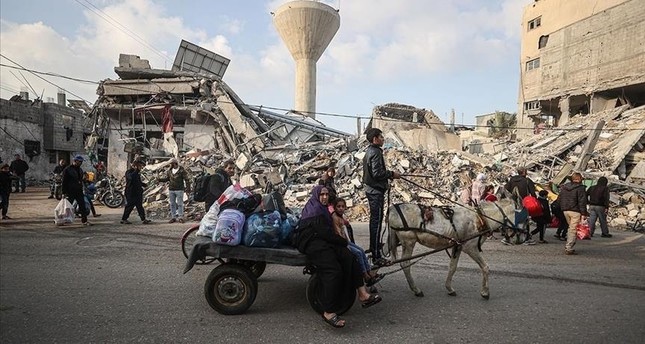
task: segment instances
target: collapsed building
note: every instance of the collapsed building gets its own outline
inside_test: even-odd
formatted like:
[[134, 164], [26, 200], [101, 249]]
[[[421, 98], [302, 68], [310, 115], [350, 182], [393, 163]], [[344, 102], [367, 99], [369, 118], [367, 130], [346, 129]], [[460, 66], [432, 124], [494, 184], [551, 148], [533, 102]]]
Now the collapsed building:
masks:
[[[171, 70], [152, 69], [146, 60], [130, 55], [121, 55], [115, 71], [120, 79], [101, 81], [97, 92], [100, 96], [89, 114], [94, 123], [86, 148], [105, 158], [109, 174], [121, 176], [135, 156], [145, 156], [150, 163], [143, 172], [149, 186], [145, 192], [145, 206], [151, 218], [168, 217], [166, 184], [158, 182], [158, 174], [168, 169], [168, 160], [174, 156], [196, 176], [212, 172], [224, 160], [233, 158], [240, 171], [236, 178], [242, 185], [260, 193], [277, 188], [283, 191], [286, 204], [293, 208], [302, 207], [307, 200], [311, 189], [328, 167], [335, 166], [338, 195], [346, 199], [350, 208], [349, 215], [352, 220], [365, 220], [369, 217], [362, 185], [362, 157], [368, 144], [362, 134], [358, 137], [327, 127], [309, 116], [293, 111], [283, 114], [247, 104], [222, 80], [229, 60], [183, 40]], [[448, 205], [457, 200], [460, 190], [468, 185], [476, 173], [485, 172], [490, 182], [501, 187], [517, 166], [529, 166], [531, 177], [545, 188], [555, 188], [572, 170], [585, 171], [588, 177], [610, 176], [612, 190], [612, 225], [625, 226], [642, 219], [645, 200], [643, 154], [644, 108], [626, 105], [583, 116], [575, 116], [557, 130], [544, 130], [528, 137], [517, 134], [507, 129], [499, 130], [498, 122], [509, 128], [516, 120], [512, 114], [498, 113], [485, 119], [493, 130], [492, 149], [473, 149], [473, 143], [464, 146], [464, 132], [446, 125], [430, 110], [397, 103], [389, 103], [374, 107], [368, 126], [384, 130], [386, 163], [389, 167], [407, 175], [407, 179], [394, 182], [390, 191], [390, 202], [414, 201], [427, 204]], [[186, 197], [188, 218], [199, 219], [203, 213], [203, 204], [192, 202]]]
[[518, 124], [520, 135], [530, 135], [536, 126], [543, 124], [552, 127], [564, 126], [573, 116], [594, 113], [627, 104], [636, 107], [645, 104], [645, 45], [636, 42], [645, 41], [645, 3], [640, 0], [597, 0], [591, 7], [586, 0], [535, 0], [525, 7], [522, 20], [520, 89], [519, 94]]
[[100, 82], [97, 92], [99, 96], [92, 110], [94, 122], [92, 133], [86, 144], [86, 150], [97, 150], [97, 155], [107, 163], [108, 173], [122, 175], [135, 155], [144, 155], [152, 159], [166, 160], [194, 149], [217, 153], [220, 159], [238, 159], [241, 170], [246, 162], [269, 146], [304, 143], [318, 141], [331, 137], [347, 139], [349, 134], [326, 127], [316, 120], [297, 113], [278, 114], [261, 108], [246, 105], [222, 79], [229, 60], [183, 40], [171, 70], [152, 69], [147, 61], [132, 55], [121, 55], [115, 71], [120, 78], [116, 80], [108, 79]]

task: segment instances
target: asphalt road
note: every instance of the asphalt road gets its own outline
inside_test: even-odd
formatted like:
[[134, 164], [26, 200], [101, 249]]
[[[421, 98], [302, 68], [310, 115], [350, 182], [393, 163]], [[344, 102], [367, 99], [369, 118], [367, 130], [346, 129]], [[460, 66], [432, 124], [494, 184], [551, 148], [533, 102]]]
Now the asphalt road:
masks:
[[[30, 191], [12, 196], [11, 220], [0, 222], [0, 343], [134, 343], [221, 343], [292, 343], [530, 343], [577, 342], [594, 343], [643, 343], [645, 336], [645, 240], [642, 234], [614, 231], [614, 239], [597, 238], [577, 243], [578, 256], [564, 256], [562, 242], [556, 242], [549, 229], [549, 243], [535, 246], [504, 246], [494, 239], [485, 243], [482, 249], [491, 269], [490, 301], [479, 297], [481, 275], [473, 261], [463, 254], [453, 285], [459, 295], [448, 296], [443, 286], [449, 261], [444, 252], [432, 255], [413, 267], [413, 275], [426, 297], [416, 298], [409, 289], [402, 273], [393, 273], [378, 285], [384, 301], [364, 311], [357, 303], [345, 316], [347, 328], [331, 329], [310, 307], [305, 296], [306, 277], [301, 268], [270, 265], [260, 279], [257, 299], [245, 315], [223, 316], [211, 309], [204, 298], [203, 285], [213, 265], [197, 266], [187, 274], [181, 274], [185, 262], [178, 240], [188, 224], [118, 225], [120, 211], [98, 206], [97, 210], [103, 214], [92, 227], [82, 227], [78, 224], [61, 227], [53, 226], [54, 200], [45, 200], [46, 193]], [[367, 242], [367, 227], [363, 224], [355, 224], [359, 243]]]

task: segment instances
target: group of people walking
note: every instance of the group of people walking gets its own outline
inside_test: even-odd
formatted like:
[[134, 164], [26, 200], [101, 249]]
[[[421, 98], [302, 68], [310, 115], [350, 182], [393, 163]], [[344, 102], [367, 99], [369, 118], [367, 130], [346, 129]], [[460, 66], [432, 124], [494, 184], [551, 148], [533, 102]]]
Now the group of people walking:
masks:
[[[596, 184], [587, 189], [582, 183], [583, 179], [582, 175], [576, 171], [569, 177], [570, 181], [560, 186], [558, 197], [554, 202], [550, 203], [548, 198], [549, 192], [545, 189], [537, 192], [535, 184], [527, 175], [527, 169], [522, 167], [517, 169], [516, 174], [512, 176], [504, 186], [504, 188], [516, 202], [520, 203], [528, 196], [536, 196], [541, 208], [540, 215], [530, 216], [525, 208], [520, 212], [515, 214], [514, 224], [519, 233], [521, 224], [525, 237], [522, 243], [526, 245], [535, 245], [532, 235], [539, 235], [539, 243], [546, 243], [545, 232], [553, 217], [557, 218], [558, 225], [555, 237], [562, 241], [566, 241], [564, 254], [571, 255], [577, 254], [574, 248], [577, 237], [577, 225], [587, 220], [592, 237], [594, 233], [596, 224], [599, 221], [602, 232], [601, 237], [609, 238], [613, 236], [609, 232], [607, 222], [607, 214], [609, 207], [609, 196], [608, 181], [606, 177], [600, 177]], [[463, 190], [460, 199], [463, 204], [475, 205], [482, 201], [496, 201], [497, 197], [493, 194], [494, 186], [485, 184], [487, 175], [480, 173], [470, 187]], [[536, 223], [536, 228], [532, 232], [529, 228], [529, 218]], [[501, 242], [507, 245], [512, 245], [509, 237], [504, 237]]]

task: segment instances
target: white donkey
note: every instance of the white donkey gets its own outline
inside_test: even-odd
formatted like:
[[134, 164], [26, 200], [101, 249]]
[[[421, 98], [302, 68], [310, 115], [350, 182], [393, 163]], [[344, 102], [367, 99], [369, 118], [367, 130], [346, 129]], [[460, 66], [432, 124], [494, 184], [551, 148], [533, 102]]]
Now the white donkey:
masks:
[[[399, 241], [402, 246], [402, 259], [411, 258], [416, 242], [432, 249], [441, 249], [456, 243], [460, 243], [452, 248], [449, 272], [445, 284], [449, 295], [455, 296], [456, 292], [452, 287], [452, 278], [456, 270], [461, 251], [465, 251], [479, 266], [483, 275], [481, 294], [483, 298], [488, 299], [490, 294], [488, 285], [489, 267], [480, 252], [481, 244], [486, 240], [488, 233], [501, 228], [508, 235], [513, 235], [512, 227], [516, 210], [520, 210], [522, 206], [508, 199], [504, 199], [497, 202], [481, 202], [479, 208], [458, 206], [449, 208], [448, 212], [439, 207], [427, 207], [411, 203], [396, 204], [390, 207], [387, 220], [390, 228], [389, 249], [396, 261], [396, 246]], [[410, 272], [411, 260], [400, 262], [410, 288], [416, 296], [423, 297], [423, 293], [415, 284]], [[447, 213], [455, 212], [451, 217]]]

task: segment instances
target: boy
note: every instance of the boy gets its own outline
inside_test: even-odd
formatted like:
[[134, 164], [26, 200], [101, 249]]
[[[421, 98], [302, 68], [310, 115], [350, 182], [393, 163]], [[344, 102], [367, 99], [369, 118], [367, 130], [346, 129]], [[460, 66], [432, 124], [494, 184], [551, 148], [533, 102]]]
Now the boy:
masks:
[[382, 279], [384, 275], [381, 275], [372, 270], [364, 250], [359, 246], [351, 241], [346, 226], [346, 221], [343, 217], [346, 208], [346, 201], [341, 198], [337, 198], [334, 204], [334, 211], [332, 215], [333, 226], [336, 234], [348, 240], [348, 248], [356, 257], [359, 263], [360, 268], [366, 283], [366, 286], [371, 287]]

